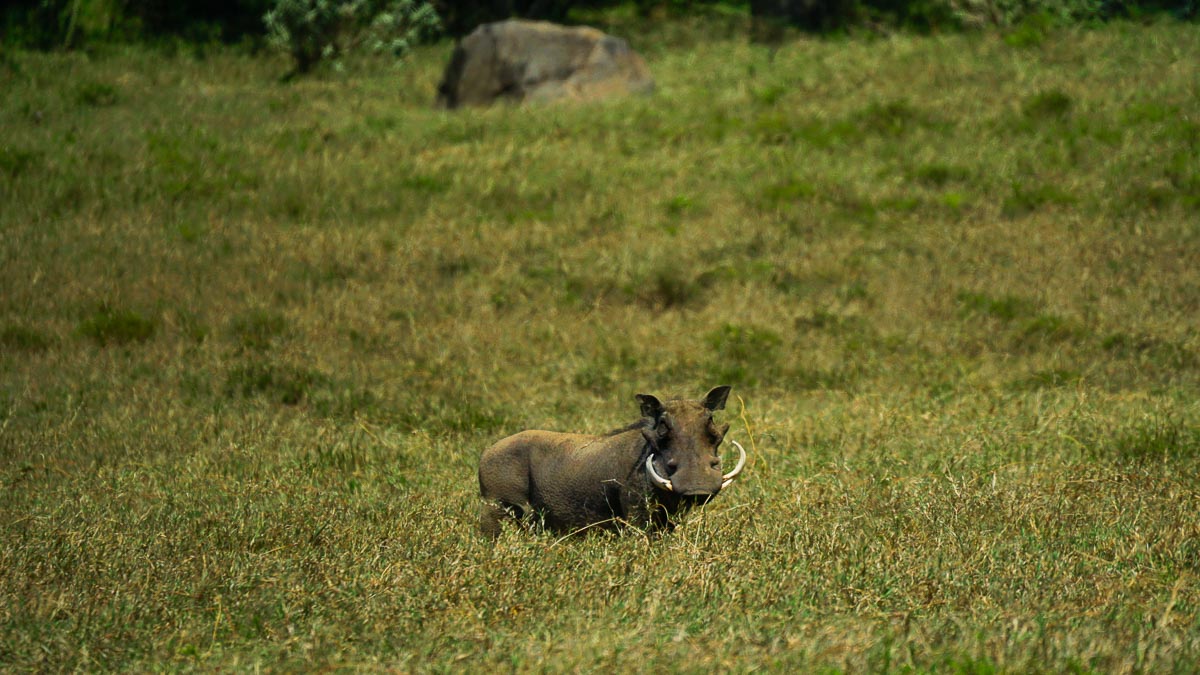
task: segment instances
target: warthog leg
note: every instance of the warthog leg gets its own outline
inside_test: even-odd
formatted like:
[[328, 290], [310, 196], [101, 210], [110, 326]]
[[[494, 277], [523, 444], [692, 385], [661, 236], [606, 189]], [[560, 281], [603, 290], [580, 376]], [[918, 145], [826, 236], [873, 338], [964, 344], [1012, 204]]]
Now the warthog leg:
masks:
[[484, 535], [494, 539], [500, 536], [502, 529], [502, 520], [511, 519], [530, 528], [533, 515], [533, 508], [527, 503], [518, 505], [499, 500], [485, 499], [481, 506], [480, 519], [480, 530]]

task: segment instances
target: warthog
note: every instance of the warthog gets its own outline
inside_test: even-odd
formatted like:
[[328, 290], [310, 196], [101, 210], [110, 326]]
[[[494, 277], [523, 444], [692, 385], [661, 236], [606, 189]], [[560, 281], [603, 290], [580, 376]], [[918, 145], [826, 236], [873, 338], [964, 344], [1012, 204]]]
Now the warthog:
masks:
[[629, 426], [600, 436], [530, 430], [502, 439], [482, 453], [479, 469], [480, 493], [484, 500], [479, 527], [486, 536], [497, 537], [505, 517], [527, 522], [539, 520], [552, 530], [569, 532], [594, 527], [615, 527], [623, 523], [641, 527], [671, 529], [671, 516], [707, 501], [734, 481], [745, 465], [746, 454], [740, 443], [732, 442], [741, 455], [735, 469], [723, 475], [718, 449], [730, 425], [716, 425], [712, 413], [724, 409], [730, 386], [717, 386], [701, 400], [670, 400], [664, 403], [652, 395], [638, 394], [642, 418]]

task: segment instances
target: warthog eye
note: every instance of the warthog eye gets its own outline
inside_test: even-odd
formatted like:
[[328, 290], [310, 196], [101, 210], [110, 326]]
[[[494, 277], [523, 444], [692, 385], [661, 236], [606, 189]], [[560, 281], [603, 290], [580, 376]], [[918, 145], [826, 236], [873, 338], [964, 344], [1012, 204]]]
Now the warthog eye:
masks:
[[728, 430], [729, 426], [728, 423], [719, 428], [714, 424], [709, 424], [708, 431], [711, 440], [715, 444], [719, 444], [723, 439]]

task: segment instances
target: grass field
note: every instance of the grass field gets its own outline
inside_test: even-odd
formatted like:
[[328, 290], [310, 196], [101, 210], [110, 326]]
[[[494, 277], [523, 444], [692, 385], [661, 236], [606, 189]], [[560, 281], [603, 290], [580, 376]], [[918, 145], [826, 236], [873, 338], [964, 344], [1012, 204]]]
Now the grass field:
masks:
[[[701, 25], [666, 25], [634, 34], [659, 83], [655, 96], [604, 103], [446, 113], [429, 107], [449, 44], [423, 49], [400, 71], [372, 62], [284, 85], [285, 60], [231, 50], [112, 48], [93, 54], [2, 53], [0, 80], [0, 670], [147, 670], [648, 671], [848, 670], [1196, 672], [1200, 663], [1200, 31], [1195, 24], [1121, 24], [1040, 34], [787, 40], [776, 51]], [[476, 536], [476, 457], [494, 439], [528, 427], [599, 432], [634, 420], [637, 392], [696, 397], [720, 382], [735, 386], [725, 418], [752, 456], [743, 479], [671, 535], [650, 539], [635, 531], [575, 538], [510, 530], [494, 545]]]

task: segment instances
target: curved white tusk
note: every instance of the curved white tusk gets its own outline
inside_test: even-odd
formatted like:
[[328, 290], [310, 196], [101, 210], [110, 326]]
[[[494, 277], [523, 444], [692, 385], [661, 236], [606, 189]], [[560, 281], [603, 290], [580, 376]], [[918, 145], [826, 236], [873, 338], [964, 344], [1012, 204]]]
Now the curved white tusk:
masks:
[[653, 453], [647, 456], [645, 467], [650, 480], [658, 487], [667, 491], [673, 491], [673, 486], [670, 480], [664, 478], [657, 473], [653, 465]]
[[744, 467], [747, 457], [745, 450], [738, 442], [731, 439], [731, 443], [736, 446], [740, 453], [740, 458], [735, 468], [730, 472], [723, 475], [722, 489], [726, 488], [733, 482]]

